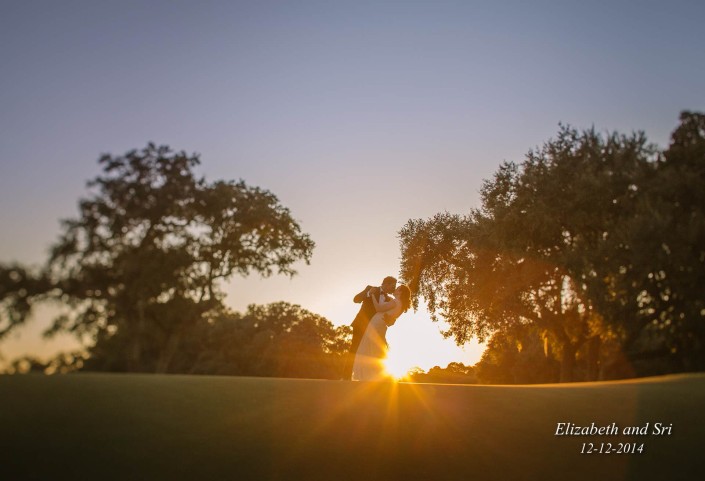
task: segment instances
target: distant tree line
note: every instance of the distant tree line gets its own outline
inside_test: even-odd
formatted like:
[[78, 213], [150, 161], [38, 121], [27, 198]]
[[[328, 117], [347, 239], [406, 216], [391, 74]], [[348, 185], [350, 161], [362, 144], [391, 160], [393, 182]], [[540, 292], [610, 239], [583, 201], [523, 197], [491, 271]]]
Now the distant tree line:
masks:
[[418, 383], [464, 384], [474, 384], [482, 382], [477, 376], [476, 369], [458, 362], [450, 362], [445, 369], [437, 366], [430, 369], [426, 372], [419, 368], [412, 369], [403, 380]]
[[[245, 313], [224, 312], [218, 317], [193, 325], [173, 357], [168, 373], [305, 378], [339, 379], [351, 333], [349, 326], [334, 327], [330, 321], [293, 304], [279, 302], [267, 305], [250, 305]], [[14, 360], [7, 371], [17, 373], [38, 372], [52, 374], [83, 370], [88, 371], [133, 372], [131, 362], [123, 355], [130, 341], [119, 332], [81, 351], [60, 354], [53, 359], [43, 360], [30, 356]], [[153, 372], [159, 358], [157, 349], [147, 349], [143, 358], [143, 372]]]
[[450, 326], [446, 334], [461, 344], [474, 337], [487, 342], [487, 349], [475, 371], [484, 382], [511, 383], [592, 380], [705, 370], [705, 114], [684, 112], [665, 151], [647, 142], [645, 134], [601, 134], [592, 129], [581, 132], [562, 125], [556, 138], [531, 151], [521, 163], [505, 162], [481, 190], [482, 205], [465, 216], [441, 213], [427, 220], [410, 220], [400, 232], [402, 255], [402, 279], [411, 286], [416, 307], [422, 298], [435, 318], [444, 318]]

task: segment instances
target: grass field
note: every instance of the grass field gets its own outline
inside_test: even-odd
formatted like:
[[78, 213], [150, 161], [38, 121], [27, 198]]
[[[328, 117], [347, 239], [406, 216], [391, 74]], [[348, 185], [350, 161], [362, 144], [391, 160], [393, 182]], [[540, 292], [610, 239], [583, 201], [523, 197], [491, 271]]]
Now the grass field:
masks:
[[[76, 374], [61, 376], [0, 376], [0, 480], [144, 480], [167, 479], [221, 480], [251, 479], [256, 480], [507, 480], [522, 479], [599, 480], [705, 480], [705, 375], [670, 376], [623, 382], [535, 386], [455, 386], [254, 378], [100, 374]], [[644, 426], [648, 421], [650, 433], [655, 423], [672, 424], [672, 435], [554, 436], [559, 421], [585, 425]], [[605, 453], [608, 442], [616, 449], [620, 442], [643, 444], [642, 454]], [[583, 443], [591, 443], [604, 453], [581, 454]]]

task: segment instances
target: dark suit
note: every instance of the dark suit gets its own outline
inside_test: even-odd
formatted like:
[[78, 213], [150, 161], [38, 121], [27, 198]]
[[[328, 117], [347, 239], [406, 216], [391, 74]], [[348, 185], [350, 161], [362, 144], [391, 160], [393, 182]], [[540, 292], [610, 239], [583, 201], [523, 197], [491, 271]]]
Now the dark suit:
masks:
[[[343, 374], [343, 379], [351, 380], [355, 355], [364, 334], [372, 317], [376, 314], [376, 310], [371, 298], [367, 296], [367, 292], [371, 289], [373, 290], [371, 294], [379, 296], [381, 290], [379, 287], [368, 286], [353, 298], [354, 303], [362, 303], [361, 307], [351, 325], [353, 330], [352, 342], [348, 354]], [[390, 298], [386, 293], [383, 300], [388, 301]]]

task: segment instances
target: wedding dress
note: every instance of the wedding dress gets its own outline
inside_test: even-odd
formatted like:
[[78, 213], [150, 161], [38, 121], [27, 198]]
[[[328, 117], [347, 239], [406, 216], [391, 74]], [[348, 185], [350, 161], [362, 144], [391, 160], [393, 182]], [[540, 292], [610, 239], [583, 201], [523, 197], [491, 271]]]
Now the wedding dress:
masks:
[[[386, 335], [387, 327], [385, 320], [385, 312], [382, 312], [378, 312], [371, 319], [360, 343], [354, 360], [352, 380], [361, 381], [378, 381], [383, 380], [389, 377], [384, 368], [384, 361], [387, 351]], [[399, 301], [395, 300], [396, 306], [390, 310], [386, 312], [390, 316], [395, 318], [399, 316], [401, 312], [401, 307]]]

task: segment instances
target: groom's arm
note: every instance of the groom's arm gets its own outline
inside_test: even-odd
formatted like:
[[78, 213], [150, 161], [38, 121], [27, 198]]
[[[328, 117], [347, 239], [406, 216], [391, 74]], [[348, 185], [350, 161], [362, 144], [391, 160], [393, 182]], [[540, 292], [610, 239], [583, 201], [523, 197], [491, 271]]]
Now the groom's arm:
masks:
[[368, 285], [363, 291], [356, 295], [353, 299], [354, 303], [360, 303], [364, 301], [367, 297], [367, 294], [370, 289], [373, 289], [373, 286]]

